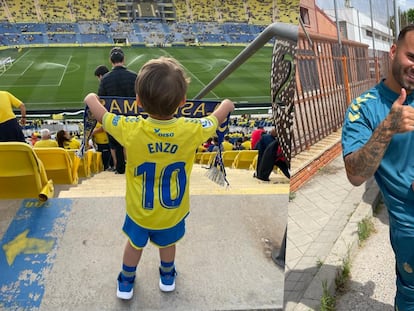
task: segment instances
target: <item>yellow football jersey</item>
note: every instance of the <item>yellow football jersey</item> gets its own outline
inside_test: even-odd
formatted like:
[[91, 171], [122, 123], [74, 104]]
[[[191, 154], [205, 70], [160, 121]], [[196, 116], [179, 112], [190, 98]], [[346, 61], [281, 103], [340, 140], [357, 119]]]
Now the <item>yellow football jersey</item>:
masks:
[[126, 149], [127, 156], [126, 175], [126, 204], [127, 214], [140, 226], [150, 229], [166, 229], [174, 226], [182, 220], [189, 212], [189, 181], [197, 147], [210, 137], [215, 135], [218, 124], [216, 117], [212, 116], [201, 118], [175, 118], [168, 120], [157, 120], [150, 117], [146, 119], [140, 116], [136, 117], [129, 117], [106, 113], [103, 119], [103, 127], [110, 134]]
[[0, 123], [2, 123], [12, 119], [16, 117], [13, 111], [13, 108], [19, 108], [22, 103], [22, 102], [13, 95], [10, 93], [6, 91], [0, 91]]
[[79, 149], [81, 145], [80, 141], [79, 141], [75, 138], [71, 138], [70, 141], [65, 141], [64, 144], [64, 148], [67, 149]]
[[48, 140], [41, 140], [37, 141], [34, 145], [35, 148], [43, 148], [58, 147], [58, 144], [56, 140], [50, 139], [46, 139]]
[[[109, 140], [106, 132], [104, 131], [100, 132], [98, 132], [93, 135], [94, 142], [97, 144], [108, 144], [109, 142]], [[101, 128], [103, 126], [98, 122], [95, 127], [95, 129]]]

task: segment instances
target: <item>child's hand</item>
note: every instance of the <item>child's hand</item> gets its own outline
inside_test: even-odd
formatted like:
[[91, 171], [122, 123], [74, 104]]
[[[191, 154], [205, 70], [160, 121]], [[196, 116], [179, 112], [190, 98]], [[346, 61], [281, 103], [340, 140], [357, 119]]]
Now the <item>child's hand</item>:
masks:
[[94, 117], [98, 122], [102, 123], [102, 120], [103, 116], [107, 111], [105, 107], [100, 103], [99, 98], [95, 93], [90, 93], [85, 97], [84, 101], [87, 106], [88, 106]]
[[212, 114], [213, 115], [218, 119], [218, 123], [221, 124], [225, 121], [229, 113], [230, 113], [235, 110], [233, 109], [235, 108], [234, 104], [231, 100], [227, 99], [224, 99], [219, 106]]

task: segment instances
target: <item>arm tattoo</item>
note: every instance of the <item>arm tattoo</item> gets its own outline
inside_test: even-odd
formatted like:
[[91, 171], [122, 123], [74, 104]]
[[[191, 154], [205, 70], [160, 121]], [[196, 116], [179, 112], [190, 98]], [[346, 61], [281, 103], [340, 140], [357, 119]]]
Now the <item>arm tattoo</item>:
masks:
[[354, 176], [360, 176], [366, 178], [372, 177], [378, 168], [392, 137], [392, 133], [395, 133], [400, 128], [399, 116], [393, 116], [390, 121], [389, 126], [387, 126], [385, 122], [382, 122], [373, 133], [373, 134], [367, 143], [362, 148], [355, 152], [348, 155], [345, 160], [347, 173]]

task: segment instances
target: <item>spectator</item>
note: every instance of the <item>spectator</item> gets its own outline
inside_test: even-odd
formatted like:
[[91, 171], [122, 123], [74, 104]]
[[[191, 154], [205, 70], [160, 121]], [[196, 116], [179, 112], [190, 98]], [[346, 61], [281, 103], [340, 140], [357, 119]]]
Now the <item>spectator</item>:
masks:
[[223, 150], [224, 151], [229, 151], [234, 149], [234, 145], [230, 142], [230, 137], [229, 135], [225, 135], [224, 138], [224, 140], [222, 144]]
[[209, 148], [212, 144], [213, 138], [214, 137], [209, 137], [206, 142], [203, 143], [203, 147], [204, 147], [207, 152]]
[[[107, 134], [100, 123], [97, 123], [92, 133], [93, 140], [96, 145], [98, 153], [101, 151], [104, 170], [116, 171], [113, 160], [116, 156], [115, 149], [111, 149], [109, 143], [109, 138]], [[105, 65], [100, 65], [95, 69], [94, 74], [98, 79], [100, 82], [104, 75], [110, 71]]]
[[97, 66], [94, 72], [94, 76], [96, 76], [97, 77], [99, 81], [101, 81], [104, 75], [109, 72], [109, 69], [104, 65], [101, 65]]
[[234, 146], [234, 150], [243, 150], [245, 149], [243, 145], [242, 144], [243, 141], [241, 137], [239, 137], [239, 139], [238, 137]]
[[56, 135], [57, 142], [59, 147], [67, 149], [79, 149], [81, 144], [76, 138], [72, 137], [68, 131], [63, 130], [59, 130]]
[[101, 152], [104, 169], [104, 170], [115, 171], [115, 167], [113, 167], [113, 163], [110, 150], [109, 143], [108, 135], [107, 134], [104, 130], [101, 123], [97, 122], [97, 123], [92, 133], [93, 141], [96, 145], [97, 148], [96, 148], [98, 152]]
[[257, 178], [264, 181], [270, 181], [269, 177], [275, 166], [279, 167], [286, 177], [290, 178], [289, 168], [278, 141], [276, 137], [276, 130], [274, 127], [269, 134], [266, 133], [261, 136], [261, 138], [257, 144], [255, 149], [258, 150], [258, 158], [255, 176]]
[[[103, 76], [100, 82], [98, 93], [99, 96], [135, 97], [135, 92], [134, 87], [137, 76], [136, 74], [125, 67], [125, 58], [124, 53], [120, 47], [113, 47], [110, 52], [110, 60], [113, 67], [111, 71]], [[108, 135], [109, 145], [112, 151], [114, 165], [116, 169], [115, 173], [120, 174], [125, 174], [125, 155], [123, 146], [115, 139], [110, 135]]]
[[207, 150], [208, 152], [212, 152], [219, 151], [220, 146], [222, 150], [222, 145], [221, 147], [219, 143], [218, 137], [216, 136], [215, 135], [212, 139], [211, 144], [208, 148]]
[[[10, 93], [6, 91], [0, 91], [0, 142], [8, 142], [13, 141], [26, 142], [26, 140], [23, 132], [21, 126], [26, 124], [26, 108], [24, 103], [20, 100]], [[19, 108], [21, 112], [21, 125], [19, 123], [13, 111], [13, 108]]]
[[243, 136], [242, 140], [243, 140], [241, 145], [243, 146], [244, 150], [250, 150], [252, 149], [251, 145], [251, 141], [250, 141], [249, 137], [245, 136]]
[[39, 134], [37, 132], [33, 132], [30, 137], [29, 142], [33, 147], [39, 139]]
[[261, 138], [262, 134], [266, 132], [263, 126], [260, 125], [252, 132], [251, 137], [251, 147], [252, 149], [256, 149], [256, 145], [257, 143]]
[[51, 135], [49, 129], [45, 128], [40, 131], [41, 136], [41, 140], [37, 141], [34, 145], [35, 148], [54, 147], [59, 147], [57, 141], [52, 139], [51, 140]]

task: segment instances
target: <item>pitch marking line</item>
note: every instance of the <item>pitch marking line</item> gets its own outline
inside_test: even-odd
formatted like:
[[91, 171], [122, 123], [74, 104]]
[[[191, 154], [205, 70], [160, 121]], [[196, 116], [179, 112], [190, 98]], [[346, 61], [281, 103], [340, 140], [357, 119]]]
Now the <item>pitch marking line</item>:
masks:
[[62, 81], [64, 77], [70, 62], [73, 56], [71, 54], [64, 68], [64, 70], [57, 86], [61, 86]]
[[11, 66], [3, 72], [0, 75], [0, 76], [11, 77], [22, 77], [26, 72], [34, 63], [34, 61], [30, 61], [28, 66], [26, 66], [26, 67], [22, 72], [14, 74], [15, 73], [7, 73], [11, 67]]
[[[199, 82], [203, 87], [207, 86], [201, 80], [180, 62], [181, 66], [193, 77], [194, 77], [197, 82]], [[159, 50], [163, 51], [167, 56], [175, 58], [174, 57], [166, 51], [161, 49]], [[220, 99], [220, 97], [212, 91], [208, 92], [210, 93], [216, 97], [216, 99]]]

